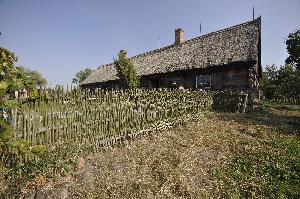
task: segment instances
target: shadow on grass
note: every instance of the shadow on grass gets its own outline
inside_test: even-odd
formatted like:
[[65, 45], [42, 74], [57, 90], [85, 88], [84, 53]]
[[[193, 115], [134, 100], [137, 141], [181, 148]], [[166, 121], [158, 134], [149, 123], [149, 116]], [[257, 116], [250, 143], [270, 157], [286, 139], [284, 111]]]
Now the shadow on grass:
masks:
[[300, 111], [297, 109], [291, 108], [284, 106], [268, 106], [261, 109], [248, 114], [218, 114], [219, 118], [225, 121], [233, 120], [237, 122], [242, 124], [265, 125], [271, 128], [273, 128], [284, 134], [290, 134], [300, 136]]
[[298, 111], [296, 110], [300, 111], [300, 105], [280, 105], [278, 106], [274, 106], [273, 108], [277, 110], [286, 111], [286, 110], [289, 111]]

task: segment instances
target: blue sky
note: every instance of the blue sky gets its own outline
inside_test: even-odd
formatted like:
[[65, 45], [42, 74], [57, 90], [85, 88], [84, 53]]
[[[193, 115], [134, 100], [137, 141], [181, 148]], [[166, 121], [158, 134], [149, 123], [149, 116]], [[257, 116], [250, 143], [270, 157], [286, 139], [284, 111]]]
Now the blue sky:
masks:
[[60, 84], [69, 84], [77, 72], [87, 67], [94, 69], [100, 65], [112, 62], [120, 49], [127, 49], [129, 56], [172, 44], [174, 40], [174, 30], [179, 27], [183, 28], [185, 32], [185, 39], [190, 39], [199, 36], [199, 24], [202, 24], [202, 35], [207, 33], [252, 20], [252, 6], [255, 5], [255, 17], [262, 16], [262, 65], [283, 64], [287, 55], [285, 41], [289, 33], [300, 27], [300, 0], [150, 0], [128, 0], [124, 1], [110, 0], [0, 0], [0, 45], [14, 51], [19, 58], [17, 65], [22, 65], [41, 72], [51, 85]]

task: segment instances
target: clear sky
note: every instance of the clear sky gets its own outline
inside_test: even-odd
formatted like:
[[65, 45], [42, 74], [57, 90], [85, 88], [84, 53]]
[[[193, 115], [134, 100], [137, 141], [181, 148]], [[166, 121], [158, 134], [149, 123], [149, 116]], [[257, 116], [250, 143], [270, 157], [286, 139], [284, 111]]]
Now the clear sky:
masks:
[[185, 32], [185, 39], [190, 39], [199, 36], [199, 23], [203, 24], [201, 35], [252, 20], [252, 8], [255, 4], [255, 17], [262, 16], [262, 65], [283, 64], [287, 55], [285, 41], [289, 33], [300, 27], [300, 0], [125, 0], [12, 0], [0, 0], [0, 45], [14, 51], [19, 58], [17, 65], [22, 65], [41, 72], [51, 85], [60, 84], [69, 84], [77, 72], [87, 67], [94, 69], [103, 64], [110, 63], [121, 49], [127, 49], [129, 56], [172, 44], [174, 40], [174, 30], [179, 27], [183, 28]]

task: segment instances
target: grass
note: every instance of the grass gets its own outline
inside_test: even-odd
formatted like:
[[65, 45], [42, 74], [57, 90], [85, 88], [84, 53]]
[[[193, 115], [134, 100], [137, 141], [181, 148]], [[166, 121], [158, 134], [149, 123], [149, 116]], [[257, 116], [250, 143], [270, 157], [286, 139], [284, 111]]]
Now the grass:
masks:
[[267, 101], [266, 103], [265, 101], [265, 106], [271, 108], [273, 108], [281, 110], [287, 110], [294, 111], [292, 110], [299, 111], [300, 111], [300, 105], [294, 104], [285, 103], [281, 102], [283, 103], [277, 102]]
[[[111, 148], [105, 148], [99, 153], [85, 157], [87, 163], [85, 171], [81, 174], [75, 173], [67, 178], [70, 182], [67, 187], [69, 198], [300, 198], [300, 112], [297, 106], [291, 106], [283, 104], [266, 103], [262, 109], [251, 114], [217, 113], [207, 112], [203, 113], [194, 121], [178, 126], [166, 131], [151, 135]], [[62, 147], [52, 154], [54, 162], [62, 169], [71, 165], [67, 162], [72, 159], [75, 163], [75, 155], [79, 154], [79, 148], [69, 146]], [[60, 185], [53, 183], [54, 179], [48, 185], [43, 176], [41, 186], [46, 183], [46, 187], [55, 187], [48, 190], [47, 194], [36, 195], [37, 199], [46, 195], [58, 197], [61, 192], [53, 193]], [[8, 186], [4, 177], [5, 172], [0, 164], [0, 193], [4, 196], [8, 190]], [[40, 184], [35, 181], [29, 184]], [[16, 185], [17, 190], [21, 188]]]
[[[0, 199], [5, 198], [15, 198], [22, 194], [22, 190], [26, 190], [31, 189], [34, 187], [41, 187], [47, 183], [58, 180], [68, 175], [74, 170], [75, 166], [75, 162], [78, 157], [78, 154], [90, 154], [91, 148], [85, 146], [81, 146], [77, 143], [71, 142], [65, 142], [61, 143], [56, 143], [56, 145], [50, 148], [46, 148], [42, 147], [36, 148], [36, 152], [43, 151], [39, 149], [45, 149], [42, 155], [27, 160], [26, 163], [21, 163], [17, 162], [9, 166], [4, 167], [0, 162]], [[10, 159], [17, 160], [19, 159], [13, 159], [13, 156], [12, 155]]]
[[[213, 173], [220, 181], [222, 195], [226, 198], [234, 197], [243, 198], [298, 198], [300, 191], [299, 185], [300, 183], [300, 142], [297, 130], [286, 129], [286, 132], [282, 131], [282, 125], [280, 128], [264, 127], [258, 126], [254, 129], [244, 131], [240, 132], [255, 138], [252, 140], [245, 139], [242, 145], [238, 146], [234, 149], [227, 167], [223, 169], [216, 168]], [[285, 123], [282, 121], [276, 121], [281, 123]]]
[[5, 171], [4, 167], [1, 163], [0, 165], [0, 198], [1, 198], [3, 194], [6, 190], [7, 189], [7, 185], [5, 184], [7, 184], [5, 178], [4, 179]]
[[89, 164], [88, 177], [83, 184], [74, 183], [69, 189], [73, 198], [300, 198], [300, 140], [299, 136], [300, 124], [300, 112], [296, 109], [279, 109], [273, 105], [268, 105], [264, 110], [251, 114], [205, 113], [198, 120], [155, 135], [149, 136], [124, 145], [124, 146], [107, 149], [97, 154], [87, 158]]
[[[261, 111], [245, 117], [232, 116], [226, 120], [234, 120], [248, 127], [255, 125], [254, 129], [245, 129], [239, 133], [248, 135], [254, 138], [253, 140], [245, 139], [242, 145], [233, 150], [232, 156], [231, 160], [226, 168], [222, 170], [216, 170], [215, 174], [222, 183], [222, 194], [226, 197], [255, 198], [299, 198], [300, 190], [299, 186], [300, 182], [300, 141], [299, 137], [300, 123], [300, 111], [296, 108], [289, 108], [289, 105], [275, 104], [267, 104], [267, 109]], [[298, 107], [296, 105], [292, 107]]]

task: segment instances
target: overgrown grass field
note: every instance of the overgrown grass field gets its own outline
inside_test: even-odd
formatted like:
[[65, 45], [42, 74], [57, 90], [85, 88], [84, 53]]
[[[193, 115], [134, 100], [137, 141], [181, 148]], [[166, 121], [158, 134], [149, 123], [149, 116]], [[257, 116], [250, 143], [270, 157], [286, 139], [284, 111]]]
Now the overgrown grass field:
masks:
[[[152, 134], [111, 148], [105, 148], [95, 155], [84, 156], [86, 164], [84, 173], [79, 175], [75, 172], [67, 177], [68, 181], [67, 192], [67, 198], [300, 198], [300, 115], [299, 106], [295, 105], [291, 106], [282, 104], [267, 103], [258, 111], [251, 114], [221, 113], [202, 112], [198, 118], [168, 130]], [[33, 183], [38, 190], [40, 186], [52, 187], [48, 193], [54, 195], [56, 184], [56, 179], [49, 184], [49, 179], [41, 178], [36, 178]], [[3, 184], [4, 180], [0, 178], [0, 191], [7, 191], [7, 186]], [[67, 162], [73, 153], [71, 151], [69, 155], [60, 155]], [[65, 149], [61, 153], [69, 153]], [[43, 194], [36, 196], [41, 198]]]
[[158, 134], [146, 137], [123, 146], [105, 150], [96, 155], [91, 156], [87, 159], [90, 165], [88, 179], [82, 184], [74, 184], [69, 189], [73, 198], [221, 198], [300, 198], [300, 139], [299, 134], [300, 128], [300, 114], [299, 109], [292, 109], [268, 104], [261, 110], [252, 114], [218, 113], [204, 113], [200, 119]]

